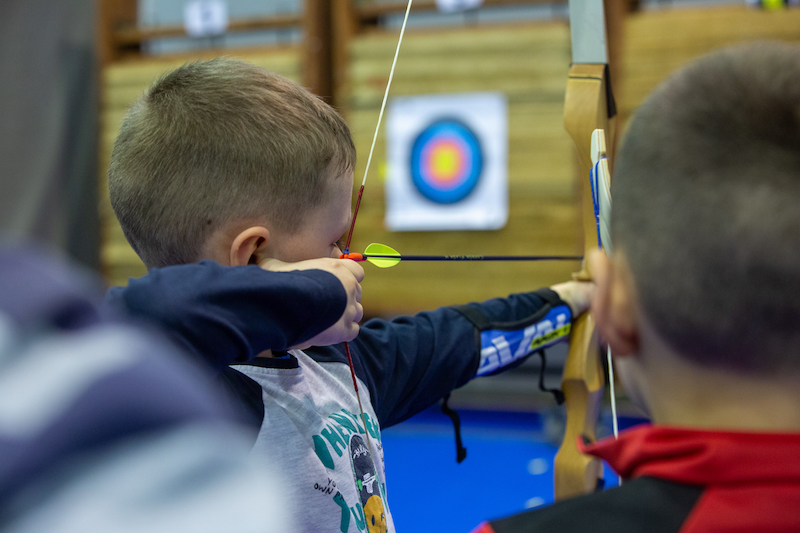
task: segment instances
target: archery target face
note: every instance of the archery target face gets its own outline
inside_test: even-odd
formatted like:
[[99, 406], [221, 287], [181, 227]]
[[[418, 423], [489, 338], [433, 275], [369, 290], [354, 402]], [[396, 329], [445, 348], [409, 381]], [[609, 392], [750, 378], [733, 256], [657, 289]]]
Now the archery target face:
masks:
[[386, 223], [388, 228], [395, 231], [422, 230], [499, 229], [506, 224], [508, 210], [507, 187], [507, 105], [504, 95], [497, 93], [466, 93], [451, 95], [440, 95], [397, 98], [392, 101], [387, 119], [387, 138], [388, 172], [386, 187], [387, 212]]
[[410, 162], [410, 171], [413, 184], [424, 197], [434, 202], [442, 204], [451, 204], [463, 200], [474, 190], [481, 176], [483, 164], [483, 154], [479, 140], [469, 127], [455, 119], [442, 119], [434, 122], [418, 135], [412, 146]]

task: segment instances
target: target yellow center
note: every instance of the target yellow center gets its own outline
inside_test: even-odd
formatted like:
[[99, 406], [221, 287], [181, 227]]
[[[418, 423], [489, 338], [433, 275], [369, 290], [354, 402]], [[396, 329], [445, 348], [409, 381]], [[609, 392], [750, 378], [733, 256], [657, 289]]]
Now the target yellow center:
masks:
[[432, 168], [432, 172], [436, 178], [447, 181], [454, 179], [456, 176], [460, 167], [460, 159], [458, 149], [451, 145], [438, 146], [434, 153], [431, 162]]

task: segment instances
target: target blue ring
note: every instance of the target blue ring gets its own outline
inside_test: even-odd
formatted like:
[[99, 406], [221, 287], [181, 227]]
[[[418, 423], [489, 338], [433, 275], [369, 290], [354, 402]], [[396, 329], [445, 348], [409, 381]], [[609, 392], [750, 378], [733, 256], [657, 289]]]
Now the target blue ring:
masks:
[[[472, 130], [460, 121], [452, 119], [442, 119], [434, 122], [427, 127], [418, 135], [413, 144], [410, 159], [410, 166], [412, 182], [417, 189], [425, 198], [440, 204], [453, 204], [466, 198], [476, 187], [480, 179], [483, 167], [483, 154], [479, 140]], [[453, 179], [453, 183], [445, 184], [438, 182], [425, 165], [425, 152], [439, 142], [449, 142], [458, 145], [463, 169], [461, 173]]]

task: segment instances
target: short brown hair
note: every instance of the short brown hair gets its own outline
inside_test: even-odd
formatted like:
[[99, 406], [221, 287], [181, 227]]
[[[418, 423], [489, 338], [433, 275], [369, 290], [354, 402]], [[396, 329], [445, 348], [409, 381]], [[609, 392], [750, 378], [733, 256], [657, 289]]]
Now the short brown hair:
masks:
[[328, 180], [354, 168], [356, 155], [349, 128], [335, 110], [298, 84], [246, 62], [225, 58], [189, 63], [159, 78], [129, 110], [115, 143], [108, 172], [110, 200], [128, 241], [149, 268], [196, 261], [210, 233], [226, 222], [266, 216], [275, 226], [288, 231], [298, 230], [309, 210], [319, 205], [326, 196]]
[[636, 112], [618, 154], [613, 181], [612, 239], [629, 259], [641, 305], [657, 330], [673, 348], [700, 364], [751, 373], [769, 374], [800, 370], [800, 45], [772, 43], [753, 43], [724, 49], [693, 62], [663, 83]]

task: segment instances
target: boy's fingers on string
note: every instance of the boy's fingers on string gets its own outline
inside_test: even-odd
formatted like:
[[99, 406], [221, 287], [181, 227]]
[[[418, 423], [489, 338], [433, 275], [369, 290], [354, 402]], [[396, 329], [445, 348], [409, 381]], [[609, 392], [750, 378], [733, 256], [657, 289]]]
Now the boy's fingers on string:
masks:
[[346, 292], [348, 297], [348, 306], [351, 302], [356, 303], [361, 302], [362, 294], [362, 289], [360, 282], [364, 277], [363, 269], [356, 263], [352, 261], [344, 261], [337, 259], [331, 259], [332, 264], [330, 272], [336, 275]]
[[350, 260], [333, 259], [337, 263], [337, 267], [345, 270], [350, 274], [344, 274], [339, 277], [346, 291], [350, 291], [350, 283], [346, 283], [351, 277], [354, 282], [355, 298], [356, 302], [361, 302], [362, 296], [362, 288], [359, 282], [363, 281], [365, 275], [364, 270], [357, 262]]
[[346, 293], [347, 303], [344, 311], [337, 325], [344, 330], [344, 335], [349, 337], [334, 342], [343, 342], [351, 340], [358, 334], [358, 322], [363, 318], [363, 308], [361, 304], [362, 290], [360, 283], [364, 276], [363, 267], [352, 261], [343, 261], [339, 259], [326, 258], [319, 260], [310, 261], [306, 263], [318, 263], [323, 270], [327, 270], [338, 278]]
[[341, 317], [335, 324], [314, 337], [303, 343], [292, 347], [292, 349], [303, 349], [313, 346], [326, 346], [351, 341], [356, 338], [360, 330], [359, 322], [363, 316], [363, 308], [359, 302], [349, 302]]
[[570, 281], [558, 284], [549, 287], [558, 294], [561, 299], [569, 305], [572, 311], [575, 316], [579, 315], [588, 310], [591, 303], [592, 295], [595, 288], [593, 282], [579, 281]]
[[358, 262], [351, 260], [347, 259], [345, 260], [338, 260], [344, 267], [350, 270], [356, 278], [359, 283], [364, 280], [365, 273], [363, 268]]
[[359, 323], [363, 317], [363, 306], [358, 302], [353, 302], [352, 305], [349, 304], [339, 323], [342, 329], [341, 338], [338, 342], [348, 342], [353, 340], [358, 335], [360, 328]]

